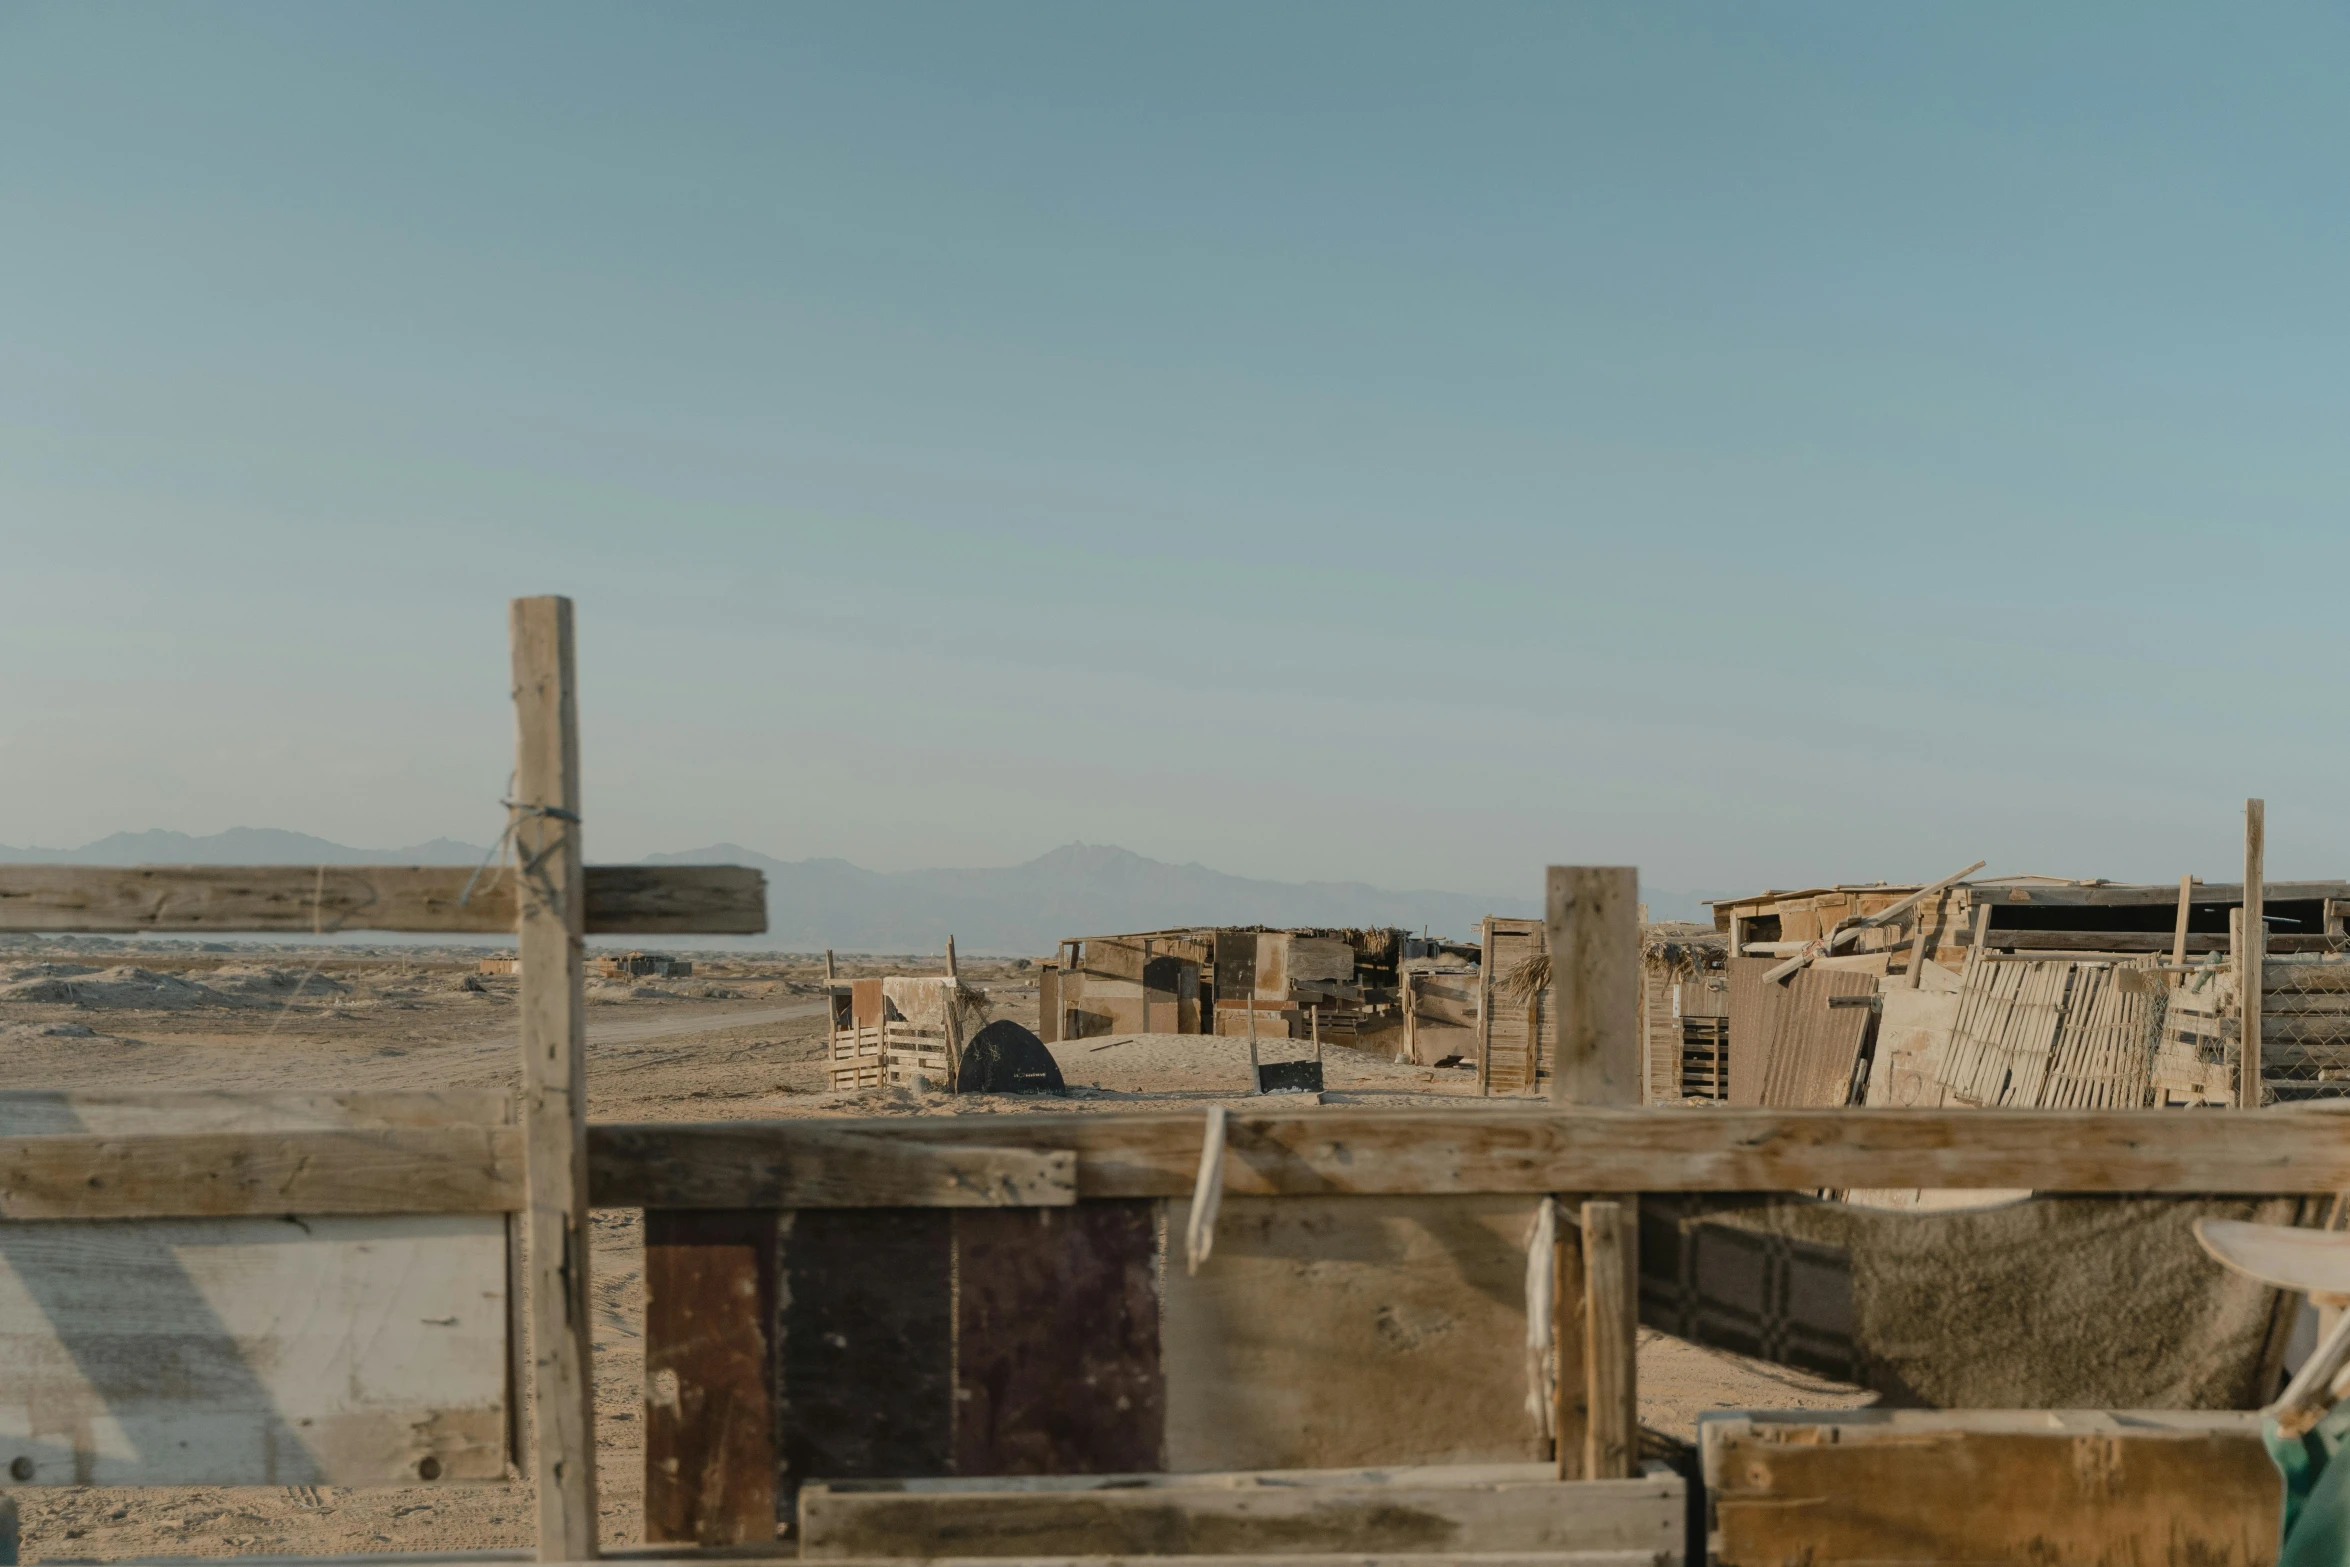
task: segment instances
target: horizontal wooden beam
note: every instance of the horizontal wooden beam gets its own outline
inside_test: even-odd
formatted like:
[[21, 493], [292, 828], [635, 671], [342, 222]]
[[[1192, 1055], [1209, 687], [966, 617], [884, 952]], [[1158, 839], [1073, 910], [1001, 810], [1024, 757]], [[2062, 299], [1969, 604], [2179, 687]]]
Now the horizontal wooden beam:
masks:
[[0, 1137], [0, 1220], [210, 1217], [263, 1214], [315, 1216], [394, 1213], [447, 1214], [511, 1211], [523, 1206], [525, 1190], [520, 1133], [504, 1126], [262, 1133], [234, 1132], [131, 1136], [49, 1135]]
[[[1804, 1190], [1873, 1186], [2165, 1193], [2295, 1193], [2350, 1189], [2350, 1119], [2304, 1108], [2247, 1116], [2147, 1111], [1652, 1108], [1612, 1110], [1465, 1107], [1459, 1110], [1308, 1110], [1283, 1114], [1235, 1113], [1229, 1118], [1223, 1188], [1230, 1195]], [[806, 1205], [854, 1203], [861, 1180], [890, 1180], [874, 1203], [968, 1203], [960, 1192], [930, 1198], [873, 1171], [889, 1163], [865, 1145], [840, 1154], [841, 1141], [970, 1150], [1064, 1150], [1074, 1156], [1076, 1196], [1091, 1199], [1185, 1196], [1194, 1190], [1204, 1122], [1202, 1115], [1153, 1113], [589, 1127], [592, 1200], [600, 1206], [758, 1206], [792, 1192]]]
[[[1977, 904], [2053, 907], [2176, 907], [2179, 887], [2174, 884], [2082, 886], [1974, 886], [1969, 889], [1970, 902]], [[2264, 882], [2264, 903], [2350, 898], [2350, 882], [2334, 881]], [[2190, 905], [2240, 905], [2244, 898], [2241, 883], [2195, 883], [2189, 898]]]
[[[1063, 1147], [962, 1143], [940, 1144], [916, 1137], [873, 1136], [806, 1121], [789, 1123], [597, 1124], [589, 1128], [590, 1200], [595, 1206], [668, 1209], [1064, 1206], [1077, 1201], [1076, 1153]], [[940, 1124], [925, 1117], [916, 1128]]]
[[[0, 932], [318, 934], [350, 930], [501, 934], [516, 929], [518, 872], [506, 866], [476, 875], [471, 867], [322, 866], [144, 866], [0, 865]], [[586, 871], [586, 930], [593, 935], [759, 934], [766, 929], [764, 877], [755, 869], [727, 866], [589, 866]]]
[[[2166, 1193], [2308, 1193], [2350, 1189], [2350, 1118], [2313, 1108], [2244, 1116], [2155, 1111], [1670, 1109], [1575, 1110], [1333, 1110], [1230, 1116], [1223, 1183], [1230, 1195], [1812, 1190], [1872, 1186]], [[1202, 1117], [1159, 1113], [590, 1126], [590, 1200], [599, 1207], [711, 1208], [1056, 1206], [1076, 1200], [1184, 1196], [1195, 1187]], [[0, 1220], [505, 1211], [524, 1201], [517, 1133], [506, 1126], [0, 1138]]]
[[1558, 1481], [1552, 1473], [1477, 1478], [1533, 1465], [1479, 1465], [1381, 1471], [1284, 1471], [1204, 1475], [1023, 1476], [983, 1482], [906, 1480], [807, 1484], [799, 1492], [801, 1559], [1082, 1556], [1191, 1558], [1198, 1551], [1265, 1551], [1408, 1555], [1431, 1551], [1645, 1551], [1654, 1560], [1682, 1557], [1687, 1482], [1671, 1473], [1596, 1482]]

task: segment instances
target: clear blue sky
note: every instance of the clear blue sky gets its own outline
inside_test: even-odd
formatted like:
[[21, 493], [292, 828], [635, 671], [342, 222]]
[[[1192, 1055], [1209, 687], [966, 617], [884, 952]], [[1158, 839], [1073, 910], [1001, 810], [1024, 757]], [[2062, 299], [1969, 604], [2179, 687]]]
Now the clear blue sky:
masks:
[[2337, 5], [2249, 6], [34, 4], [0, 8], [0, 843], [70, 844], [124, 827], [289, 826], [368, 846], [493, 834], [508, 755], [502, 601], [557, 590], [580, 602], [591, 857], [616, 858], [731, 839], [786, 857], [836, 853], [877, 868], [1011, 862], [1080, 837], [1239, 872], [1531, 895], [1545, 860], [1634, 861], [1655, 887], [1720, 889], [1957, 869], [2232, 878], [2242, 797], [2268, 797], [2275, 873], [2350, 871], [2339, 678], [2350, 498], [2350, 15]]

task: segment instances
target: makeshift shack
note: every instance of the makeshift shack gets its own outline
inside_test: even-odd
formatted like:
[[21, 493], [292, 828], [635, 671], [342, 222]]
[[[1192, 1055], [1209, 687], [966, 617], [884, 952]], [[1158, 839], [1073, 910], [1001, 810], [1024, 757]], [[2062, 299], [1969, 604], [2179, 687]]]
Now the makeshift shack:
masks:
[[1317, 1019], [1324, 1042], [1367, 1048], [1368, 1037], [1402, 1025], [1397, 976], [1404, 932], [1385, 928], [1284, 930], [1204, 927], [1068, 939], [1039, 970], [1040, 1036], [1048, 1042], [1142, 1032], [1245, 1034], [1253, 1027], [1260, 1037], [1310, 1038]]

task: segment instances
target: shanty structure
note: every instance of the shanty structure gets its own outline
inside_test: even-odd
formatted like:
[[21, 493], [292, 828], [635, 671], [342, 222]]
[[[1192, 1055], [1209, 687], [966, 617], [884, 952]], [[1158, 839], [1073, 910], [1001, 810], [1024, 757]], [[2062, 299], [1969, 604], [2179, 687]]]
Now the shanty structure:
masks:
[[[1728, 943], [1699, 926], [1675, 924], [1641, 926], [1640, 1032], [1643, 1043], [1643, 1099], [1649, 1103], [1726, 1100], [1729, 996], [1725, 967]], [[1473, 1022], [1480, 1091], [1489, 1094], [1531, 1093], [1550, 1080], [1557, 1044], [1557, 1013], [1551, 997], [1552, 976], [1545, 921], [1489, 915], [1479, 926], [1483, 960], [1475, 981], [1479, 1011]]]
[[1847, 884], [1723, 900], [1713, 905], [1727, 957], [1729, 1101], [1746, 1104], [1847, 1104], [2124, 1108], [2253, 1103], [2350, 1095], [2350, 881], [2265, 882], [2259, 874], [2257, 801], [2244, 882], [2135, 884], [2039, 877], [1980, 878], [1933, 885]]
[[1363, 1047], [1369, 1037], [1400, 1025], [1398, 973], [1405, 933], [1391, 928], [1277, 930], [1258, 927], [1200, 927], [1067, 939], [1039, 972], [1040, 1036], [1047, 1042], [1141, 1032], [1201, 1033], [1308, 1039], [1317, 1027], [1324, 1042]]

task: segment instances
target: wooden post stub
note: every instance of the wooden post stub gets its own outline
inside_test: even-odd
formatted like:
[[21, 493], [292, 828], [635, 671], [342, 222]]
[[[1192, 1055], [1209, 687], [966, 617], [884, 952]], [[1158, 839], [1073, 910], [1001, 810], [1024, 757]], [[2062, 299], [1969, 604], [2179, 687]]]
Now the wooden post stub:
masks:
[[2266, 942], [2264, 903], [2265, 806], [2263, 799], [2251, 798], [2245, 804], [2242, 940], [2238, 945], [2242, 1027], [2238, 1108], [2258, 1109], [2263, 1101], [2263, 988]]
[[1636, 1353], [1637, 1327], [1636, 1204], [1609, 1200], [1585, 1202], [1580, 1210], [1586, 1301], [1584, 1312], [1587, 1415], [1583, 1479], [1628, 1479], [1637, 1473], [1638, 1443]]
[[523, 868], [518, 877], [522, 1104], [526, 1159], [533, 1476], [537, 1493], [537, 1550], [540, 1561], [580, 1561], [598, 1555], [589, 1309], [584, 1022], [585, 883], [582, 870], [580, 773], [572, 603], [565, 597], [516, 599], [511, 606], [512, 662], [517, 727], [515, 848]]
[[1636, 1106], [1641, 1103], [1640, 994], [1640, 936], [1637, 920], [1637, 871], [1631, 867], [1552, 866], [1548, 872], [1546, 892], [1547, 935], [1552, 967], [1551, 993], [1558, 1043], [1551, 1097], [1563, 1104]]
[[1554, 1209], [1553, 1241], [1552, 1328], [1553, 1364], [1552, 1402], [1554, 1450], [1557, 1479], [1570, 1481], [1584, 1478], [1589, 1418], [1589, 1391], [1586, 1316], [1588, 1306], [1583, 1241], [1578, 1202], [1571, 1197], [1551, 1198]]

